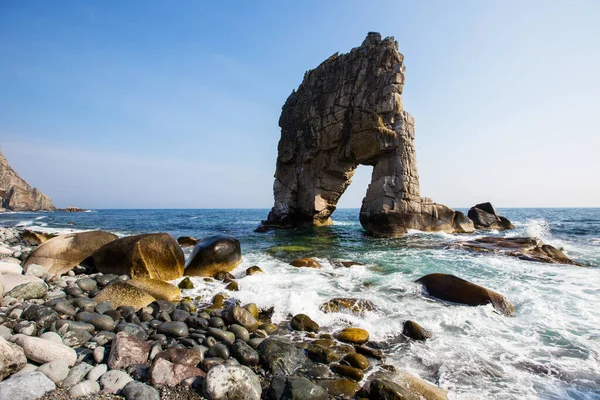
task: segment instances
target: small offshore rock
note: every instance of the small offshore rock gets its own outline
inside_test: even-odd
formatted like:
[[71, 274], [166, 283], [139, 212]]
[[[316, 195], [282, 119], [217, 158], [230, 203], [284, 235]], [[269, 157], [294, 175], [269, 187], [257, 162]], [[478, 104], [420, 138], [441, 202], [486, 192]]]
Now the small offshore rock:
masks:
[[339, 340], [343, 342], [355, 344], [363, 344], [367, 342], [369, 338], [369, 334], [366, 330], [359, 328], [345, 328], [334, 335]]
[[80, 397], [89, 396], [99, 392], [100, 390], [100, 386], [97, 381], [91, 380], [86, 380], [75, 385], [70, 389], [68, 393], [71, 398], [76, 398]]
[[40, 372], [35, 371], [26, 373], [14, 375], [8, 379], [0, 382], [0, 399], [13, 400], [34, 400], [43, 396], [47, 393], [56, 389], [55, 383]]
[[259, 273], [263, 273], [263, 271], [260, 267], [256, 266], [252, 266], [248, 268], [247, 268], [245, 272], [247, 276], [253, 275]]
[[369, 366], [369, 362], [367, 358], [363, 355], [356, 353], [352, 353], [345, 355], [342, 359], [342, 363], [344, 363], [353, 367], [358, 368], [362, 370], [366, 370]]
[[210, 400], [228, 400], [233, 399], [260, 400], [262, 391], [259, 377], [247, 367], [243, 366], [233, 366], [217, 365], [211, 369], [206, 376], [203, 388], [203, 394]]
[[293, 261], [289, 264], [295, 267], [318, 268], [322, 267], [320, 263], [315, 260], [311, 258], [301, 258]]
[[121, 395], [125, 397], [128, 400], [160, 400], [160, 395], [158, 391], [154, 388], [150, 386], [140, 382], [133, 381], [126, 384], [122, 391]]
[[100, 384], [102, 388], [102, 393], [109, 393], [114, 394], [121, 390], [127, 384], [133, 380], [127, 373], [122, 371], [116, 370], [112, 370], [103, 374], [100, 378]]
[[115, 282], [105, 287], [94, 299], [98, 302], [110, 300], [115, 308], [122, 306], [130, 306], [135, 308], [136, 310], [146, 306], [156, 300], [154, 297], [144, 291], [125, 282]]
[[230, 236], [224, 235], [216, 235], [204, 239], [198, 242], [195, 246], [185, 265], [185, 275], [211, 277], [220, 272], [227, 272], [231, 271], [241, 263], [241, 249], [240, 242], [236, 239]]
[[423, 341], [432, 337], [432, 334], [427, 330], [417, 323], [410, 320], [406, 320], [403, 325], [403, 335], [415, 340]]
[[315, 322], [308, 316], [304, 314], [297, 314], [292, 318], [291, 323], [291, 327], [295, 330], [300, 331], [304, 331], [318, 333], [320, 329], [319, 325]]

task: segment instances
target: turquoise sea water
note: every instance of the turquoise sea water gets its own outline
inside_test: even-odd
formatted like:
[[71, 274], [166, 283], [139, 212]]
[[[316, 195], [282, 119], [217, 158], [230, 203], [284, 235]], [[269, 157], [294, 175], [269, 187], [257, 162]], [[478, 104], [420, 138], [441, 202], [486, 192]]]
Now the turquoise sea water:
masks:
[[[221, 232], [234, 236], [242, 243], [243, 263], [233, 272], [241, 276], [247, 267], [258, 264], [266, 273], [239, 279], [240, 292], [231, 293], [243, 302], [254, 302], [263, 307], [275, 307], [274, 322], [300, 312], [310, 315], [326, 330], [334, 330], [350, 324], [368, 329], [373, 339], [384, 344], [389, 363], [408, 369], [449, 390], [458, 398], [481, 399], [600, 399], [600, 209], [500, 209], [517, 227], [511, 231], [455, 235], [412, 232], [399, 239], [377, 239], [366, 236], [359, 223], [357, 209], [344, 209], [334, 212], [334, 226], [303, 230], [284, 230], [255, 234], [254, 229], [269, 212], [265, 210], [99, 210], [83, 213], [0, 213], [0, 225], [25, 227], [37, 230], [58, 231], [101, 229], [124, 235], [147, 232], [167, 232], [175, 236], [191, 236], [200, 238]], [[504, 294], [516, 306], [517, 316], [510, 318], [497, 314], [491, 306], [468, 307], [442, 303], [425, 297], [413, 280], [432, 272], [451, 273]], [[457, 247], [457, 243], [485, 235], [536, 237], [565, 251], [571, 258], [588, 267], [543, 264], [496, 255], [475, 253]], [[373, 301], [378, 309], [363, 316], [344, 313], [323, 314], [318, 305], [334, 297], [360, 297]], [[406, 342], [401, 336], [402, 322], [412, 318], [433, 332], [434, 338], [423, 343]], [[195, 278], [197, 286], [186, 295], [209, 297], [225, 288], [221, 282], [207, 283]], [[298, 269], [287, 265], [292, 259], [307, 256], [315, 258], [324, 265], [321, 270]], [[365, 263], [365, 267], [337, 268], [329, 261], [335, 259], [353, 260]]]

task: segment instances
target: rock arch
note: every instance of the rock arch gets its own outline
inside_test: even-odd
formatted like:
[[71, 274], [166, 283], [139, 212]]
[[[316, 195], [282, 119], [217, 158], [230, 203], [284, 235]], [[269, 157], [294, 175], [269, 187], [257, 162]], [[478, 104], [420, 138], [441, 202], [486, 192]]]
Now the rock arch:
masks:
[[274, 185], [274, 205], [267, 219], [259, 229], [328, 225], [339, 199], [350, 183], [356, 167], [361, 164], [373, 166], [372, 179], [361, 207], [360, 222], [370, 234], [387, 237], [403, 235], [409, 229], [428, 231], [465, 232], [474, 230], [472, 222], [461, 213], [420, 196], [414, 141], [414, 119], [403, 107], [401, 97], [405, 76], [404, 56], [398, 52], [398, 46], [393, 37], [382, 39], [379, 33], [369, 33], [361, 46], [341, 55], [335, 54], [314, 69], [306, 72], [302, 83], [288, 98], [284, 104], [279, 122], [281, 129]]

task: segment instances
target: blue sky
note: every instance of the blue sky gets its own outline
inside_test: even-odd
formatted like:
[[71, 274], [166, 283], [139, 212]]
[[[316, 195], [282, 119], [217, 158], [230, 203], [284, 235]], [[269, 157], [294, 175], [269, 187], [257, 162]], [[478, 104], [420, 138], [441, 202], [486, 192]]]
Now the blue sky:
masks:
[[[59, 207], [71, 205], [93, 208], [171, 208], [270, 207], [279, 130], [277, 123], [284, 99], [300, 84], [304, 73], [337, 51], [345, 52], [360, 44], [369, 30], [396, 37], [407, 66], [403, 105], [415, 118], [417, 153], [423, 195], [450, 206], [465, 207], [489, 199], [501, 207], [540, 206], [600, 206], [600, 123], [598, 118], [600, 107], [600, 1], [440, 1], [416, 2], [393, 1], [213, 2], [187, 1], [4, 1], [0, 5], [0, 148], [23, 178], [49, 195]], [[370, 178], [370, 167], [360, 167], [339, 207], [359, 207]]]

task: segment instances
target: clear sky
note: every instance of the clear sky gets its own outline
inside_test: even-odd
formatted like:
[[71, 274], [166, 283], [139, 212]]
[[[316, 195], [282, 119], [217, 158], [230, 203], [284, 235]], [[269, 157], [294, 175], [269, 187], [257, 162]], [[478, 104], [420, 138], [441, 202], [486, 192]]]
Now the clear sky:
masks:
[[[600, 1], [283, 1], [34, 1], [0, 0], [0, 148], [22, 177], [51, 197], [58, 207], [72, 205], [91, 208], [236, 208], [270, 207], [279, 133], [278, 118], [285, 99], [300, 83], [304, 73], [337, 51], [346, 52], [360, 44], [369, 30], [396, 37], [407, 67], [403, 106], [415, 117], [417, 153], [423, 195], [453, 207], [465, 207], [491, 199], [498, 207], [545, 206], [600, 206]], [[360, 167], [339, 207], [359, 207], [370, 178], [370, 167]]]

